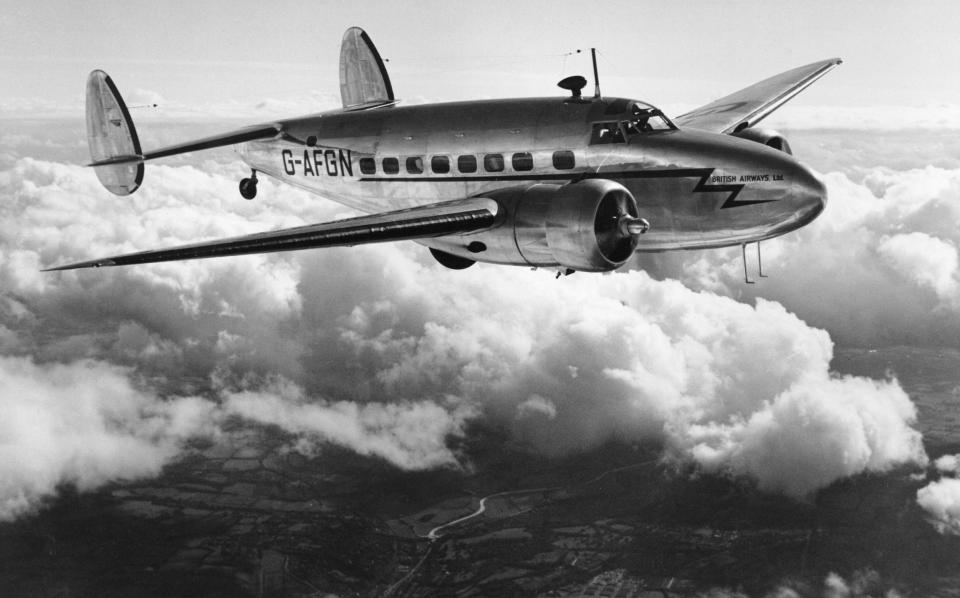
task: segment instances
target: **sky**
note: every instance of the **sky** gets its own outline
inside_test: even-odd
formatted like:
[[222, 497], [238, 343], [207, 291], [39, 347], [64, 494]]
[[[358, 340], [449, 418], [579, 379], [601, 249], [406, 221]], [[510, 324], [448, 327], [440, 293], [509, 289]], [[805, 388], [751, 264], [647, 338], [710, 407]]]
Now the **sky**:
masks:
[[588, 53], [575, 51], [598, 47], [603, 93], [647, 100], [675, 114], [795, 66], [835, 56], [845, 59], [844, 66], [795, 100], [796, 106], [929, 108], [960, 105], [960, 81], [943, 65], [960, 64], [960, 46], [954, 41], [960, 6], [950, 1], [888, 2], [833, 2], [693, 1], [667, 6], [662, 3], [635, 1], [585, 3], [567, 0], [544, 2], [278, 2], [268, 5], [249, 1], [211, 2], [54, 2], [32, 3], [3, 0], [0, 4], [0, 76], [7, 84], [0, 88], [0, 107], [46, 106], [80, 111], [85, 75], [94, 68], [105, 69], [132, 98], [162, 99], [160, 112], [178, 107], [200, 110], [275, 101], [299, 99], [296, 108], [333, 107], [338, 99], [337, 66], [340, 39], [347, 26], [365, 27], [387, 61], [397, 96], [412, 102], [557, 94], [555, 83], [565, 75], [590, 72]]
[[[867, 349], [902, 344], [960, 350], [960, 113], [960, 81], [943, 73], [960, 58], [952, 29], [959, 9], [948, 3], [592, 3], [589, 13], [582, 3], [276, 3], [83, 3], [4, 3], [0, 11], [0, 162], [0, 521], [30, 516], [68, 482], [85, 491], [113, 481], [148, 477], [189, 452], [189, 439], [224, 439], [226, 420], [276, 425], [297, 439], [291, 448], [309, 453], [333, 443], [408, 470], [470, 467], [446, 440], [466, 435], [472, 420], [500, 426], [516, 440], [548, 456], [588, 450], [612, 439], [661, 442], [664, 459], [710, 473], [751, 478], [760, 489], [804, 500], [845, 476], [906, 468], [918, 474], [916, 504], [943, 534], [960, 534], [960, 469], [956, 455], [931, 454], [917, 423], [917, 408], [896, 377], [842, 376], [830, 366], [837, 345]], [[235, 184], [247, 171], [230, 152], [201, 153], [148, 164], [143, 187], [131, 197], [113, 197], [82, 164], [86, 156], [82, 111], [83, 81], [93, 67], [108, 70], [131, 105], [156, 101], [158, 110], [133, 108], [145, 147], [181, 141], [227, 117], [248, 117], [336, 106], [339, 36], [348, 25], [365, 26], [389, 63], [398, 97], [419, 101], [559, 93], [554, 82], [590, 66], [576, 48], [600, 47], [604, 89], [670, 106], [694, 106], [793, 66], [838, 54], [846, 61], [770, 120], [792, 128], [791, 145], [823, 178], [831, 196], [824, 213], [808, 227], [764, 245], [765, 269], [772, 278], [744, 286], [738, 249], [639, 257], [622, 273], [554, 278], [551, 272], [482, 265], [457, 273], [439, 267], [422, 247], [407, 243], [63, 273], [40, 273], [48, 265], [344, 217], [348, 210], [266, 179], [255, 202], [240, 201]]]

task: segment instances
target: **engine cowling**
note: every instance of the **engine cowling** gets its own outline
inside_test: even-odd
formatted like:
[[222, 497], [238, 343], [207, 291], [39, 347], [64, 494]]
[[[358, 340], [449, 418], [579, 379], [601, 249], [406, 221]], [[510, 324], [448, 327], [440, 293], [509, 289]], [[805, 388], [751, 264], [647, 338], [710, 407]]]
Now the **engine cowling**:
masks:
[[629, 260], [638, 245], [638, 231], [646, 230], [647, 222], [639, 219], [636, 200], [624, 186], [610, 180], [589, 179], [580, 182], [565, 184], [536, 184], [526, 187], [501, 189], [484, 195], [498, 202], [502, 219], [501, 224], [495, 228], [481, 233], [459, 237], [457, 242], [431, 243], [446, 252], [466, 258], [498, 263], [547, 267], [559, 267], [580, 271], [603, 272], [617, 269]]
[[637, 203], [627, 188], [610, 180], [591, 179], [566, 185], [535, 185], [526, 191], [519, 204], [514, 229], [518, 248], [529, 263], [555, 263], [564, 267], [580, 271], [609, 271], [620, 267], [631, 257], [638, 243], [637, 237], [621, 231], [620, 220], [625, 216], [638, 217]]
[[755, 127], [748, 127], [731, 135], [757, 142], [786, 153], [792, 156], [792, 150], [786, 138], [777, 131], [770, 129]]

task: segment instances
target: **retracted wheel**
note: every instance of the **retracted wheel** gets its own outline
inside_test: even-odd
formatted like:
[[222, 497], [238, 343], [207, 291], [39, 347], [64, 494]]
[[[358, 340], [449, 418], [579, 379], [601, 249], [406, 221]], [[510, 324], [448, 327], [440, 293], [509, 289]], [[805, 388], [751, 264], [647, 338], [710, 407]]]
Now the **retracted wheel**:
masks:
[[250, 178], [245, 178], [240, 181], [239, 190], [242, 197], [248, 200], [251, 200], [255, 198], [257, 194], [257, 179], [254, 177]]

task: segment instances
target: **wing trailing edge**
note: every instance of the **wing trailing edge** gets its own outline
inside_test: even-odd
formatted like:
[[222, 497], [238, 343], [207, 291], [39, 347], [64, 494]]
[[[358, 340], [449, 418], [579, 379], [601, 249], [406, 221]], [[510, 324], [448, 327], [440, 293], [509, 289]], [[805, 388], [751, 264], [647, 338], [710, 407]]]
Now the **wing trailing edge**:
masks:
[[285, 251], [313, 248], [345, 246], [427, 238], [478, 231], [493, 226], [499, 210], [497, 201], [486, 198], [468, 198], [402, 210], [347, 219], [176, 247], [101, 258], [49, 268], [43, 271], [54, 271], [96, 267], [129, 265], [169, 261]]

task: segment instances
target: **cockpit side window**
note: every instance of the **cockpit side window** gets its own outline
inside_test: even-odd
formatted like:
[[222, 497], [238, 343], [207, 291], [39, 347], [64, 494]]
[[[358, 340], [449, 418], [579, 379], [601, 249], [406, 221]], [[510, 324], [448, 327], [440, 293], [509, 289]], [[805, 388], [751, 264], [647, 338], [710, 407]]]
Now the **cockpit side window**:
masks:
[[604, 115], [618, 120], [614, 120], [593, 123], [590, 145], [624, 143], [634, 136], [674, 130], [677, 128], [656, 108], [640, 102], [633, 102], [629, 107], [623, 103], [619, 104], [618, 114], [614, 116], [612, 111], [608, 108]]
[[624, 134], [620, 122], [603, 122], [594, 124], [590, 144], [597, 144], [620, 143], [625, 142]]

